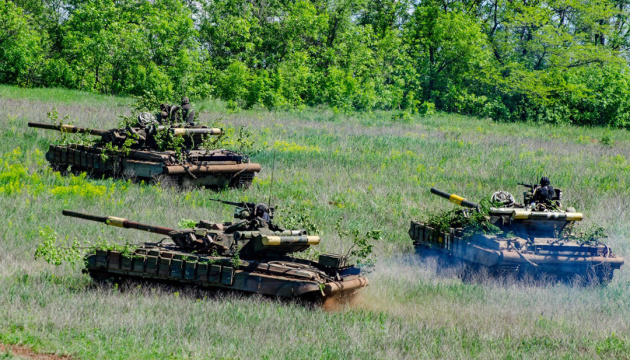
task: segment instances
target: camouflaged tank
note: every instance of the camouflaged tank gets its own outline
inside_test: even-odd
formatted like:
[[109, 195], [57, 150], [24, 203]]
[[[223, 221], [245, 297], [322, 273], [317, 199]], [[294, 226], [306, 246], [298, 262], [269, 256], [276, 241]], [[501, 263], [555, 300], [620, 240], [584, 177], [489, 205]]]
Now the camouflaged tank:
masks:
[[[470, 279], [482, 272], [490, 275], [499, 276], [511, 275], [518, 278], [526, 275], [530, 278], [537, 279], [563, 281], [574, 284], [608, 283], [613, 277], [613, 272], [623, 266], [624, 260], [614, 254], [609, 246], [595, 239], [585, 242], [576, 241], [569, 235], [575, 223], [583, 219], [583, 213], [560, 209], [561, 190], [555, 189], [552, 206], [534, 202], [532, 193], [536, 186], [528, 186], [533, 190], [524, 193], [525, 205], [514, 202], [514, 196], [505, 192], [496, 192], [491, 199], [492, 203], [504, 203], [499, 207], [491, 207], [485, 217], [489, 224], [496, 226], [494, 232], [472, 231], [464, 227], [452, 227], [446, 231], [440, 231], [422, 222], [412, 221], [409, 234], [419, 254], [424, 255], [437, 255], [448, 264], [463, 265], [461, 274], [464, 280]], [[432, 187], [431, 192], [465, 208], [461, 210], [463, 216], [469, 216], [475, 211], [479, 211], [479, 205], [454, 194], [448, 194]]]
[[333, 254], [320, 254], [317, 262], [292, 256], [320, 243], [320, 237], [306, 234], [305, 230], [287, 230], [272, 223], [273, 209], [264, 204], [225, 202], [238, 206], [235, 216], [236, 222], [216, 223], [201, 221], [192, 229], [177, 229], [142, 224], [121, 218], [98, 216], [66, 210], [62, 211], [64, 215], [104, 223], [108, 225], [145, 231], [162, 235], [168, 241], [146, 242], [129, 254], [102, 249], [86, 256], [86, 272], [97, 281], [119, 281], [125, 279], [150, 280], [192, 285], [204, 288], [221, 288], [272, 296], [302, 298], [313, 300], [351, 296], [367, 286], [368, 281], [357, 268], [349, 264], [345, 256]]
[[[69, 125], [56, 125], [28, 122], [29, 127], [39, 128], [69, 133], [81, 133], [102, 137], [93, 145], [70, 144], [62, 145], [50, 145], [45, 157], [54, 170], [64, 173], [70, 168], [73, 173], [85, 172], [95, 177], [119, 177], [184, 186], [226, 187], [225, 186], [248, 188], [251, 184], [256, 173], [261, 170], [260, 164], [250, 162], [249, 157], [229, 150], [207, 150], [199, 148], [205, 137], [221, 135], [223, 130], [199, 125], [172, 126], [153, 124], [130, 126], [125, 128], [106, 130], [91, 129]], [[182, 151], [176, 151], [167, 144], [178, 143]]]

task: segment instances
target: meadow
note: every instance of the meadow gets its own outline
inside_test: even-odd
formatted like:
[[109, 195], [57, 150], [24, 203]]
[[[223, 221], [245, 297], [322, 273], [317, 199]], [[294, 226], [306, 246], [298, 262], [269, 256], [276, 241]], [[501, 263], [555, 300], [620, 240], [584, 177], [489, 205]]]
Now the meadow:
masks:
[[[194, 103], [203, 123], [243, 126], [253, 132], [257, 150], [253, 160], [264, 167], [249, 190], [190, 190], [182, 192], [169, 187], [75, 176], [63, 177], [49, 169], [44, 158], [49, 143], [59, 141], [60, 133], [27, 128], [27, 121], [48, 122], [47, 113], [55, 107], [64, 123], [107, 129], [117, 126], [117, 114], [130, 114], [130, 100], [64, 90], [29, 90], [0, 86], [0, 257], [0, 343], [25, 345], [39, 352], [66, 354], [79, 359], [316, 358], [320, 359], [385, 358], [630, 358], [630, 272], [625, 265], [607, 287], [575, 288], [560, 284], [541, 286], [519, 283], [492, 283], [464, 284], [453, 276], [437, 274], [435, 262], [416, 258], [407, 232], [410, 220], [455, 206], [429, 193], [431, 186], [477, 201], [497, 190], [508, 190], [520, 199], [522, 190], [516, 182], [532, 182], [546, 174], [564, 193], [565, 203], [585, 213], [584, 227], [602, 224], [609, 234], [608, 243], [617, 254], [630, 259], [630, 135], [624, 130], [500, 122], [446, 114], [423, 117], [401, 117], [391, 112], [353, 113], [345, 114], [327, 108], [278, 113], [260, 109], [232, 112], [221, 102], [211, 100]], [[145, 223], [175, 227], [181, 219], [230, 220], [233, 208], [208, 200], [214, 197], [234, 201], [269, 201], [278, 208], [279, 222], [292, 220], [291, 214], [300, 211], [313, 221], [322, 237], [321, 252], [346, 252], [351, 241], [339, 238], [334, 228], [339, 218], [346, 229], [382, 230], [382, 239], [375, 243], [376, 268], [369, 275], [370, 285], [353, 304], [332, 311], [256, 296], [221, 294], [191, 289], [137, 288], [128, 291], [94, 287], [88, 276], [69, 264], [54, 266], [33, 257], [41, 238], [40, 231], [49, 227], [62, 240], [96, 241], [101, 237], [122, 243], [156, 240], [155, 235], [62, 217], [61, 209], [72, 209], [97, 214], [119, 216]]]

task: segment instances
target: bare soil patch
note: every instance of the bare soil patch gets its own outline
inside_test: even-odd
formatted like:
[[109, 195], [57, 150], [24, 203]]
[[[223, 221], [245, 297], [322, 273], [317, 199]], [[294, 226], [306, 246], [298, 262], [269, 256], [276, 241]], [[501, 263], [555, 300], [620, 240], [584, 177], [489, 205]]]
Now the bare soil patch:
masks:
[[0, 354], [7, 353], [21, 358], [37, 360], [69, 360], [74, 358], [64, 355], [60, 355], [41, 353], [36, 353], [31, 349], [25, 346], [15, 345], [8, 345], [0, 344]]

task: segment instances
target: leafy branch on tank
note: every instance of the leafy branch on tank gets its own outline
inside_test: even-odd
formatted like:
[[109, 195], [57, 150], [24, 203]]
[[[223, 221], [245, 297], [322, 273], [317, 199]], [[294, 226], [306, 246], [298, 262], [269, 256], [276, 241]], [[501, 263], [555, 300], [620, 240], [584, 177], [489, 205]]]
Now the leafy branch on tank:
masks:
[[[91, 145], [95, 143], [95, 139], [86, 133], [74, 133], [58, 132], [59, 145], [63, 145], [76, 144], [87, 145]], [[75, 122], [66, 114], [60, 121], [58, 111], [54, 105], [51, 110], [46, 113], [47, 118], [51, 124], [57, 126], [61, 127], [64, 125], [71, 125]]]
[[135, 112], [151, 111], [154, 109], [159, 108], [159, 104], [166, 103], [163, 98], [161, 101], [154, 93], [150, 91], [144, 90], [142, 95], [131, 95], [131, 97], [134, 101], [132, 106]]
[[[107, 161], [110, 157], [110, 155], [116, 155], [121, 154], [124, 156], [129, 156], [131, 149], [132, 151], [133, 146], [137, 144], [139, 139], [138, 134], [133, 133], [129, 131], [125, 131], [127, 136], [121, 146], [115, 145], [111, 142], [106, 142], [103, 146], [103, 151], [100, 155], [102, 161]], [[87, 134], [81, 134], [85, 136]]]
[[189, 229], [187, 228], [193, 229], [196, 227], [197, 223], [197, 221], [193, 219], [181, 219], [177, 224], [178, 227], [184, 229]]
[[208, 151], [223, 148], [227, 148], [240, 154], [246, 154], [249, 156], [253, 156], [261, 152], [262, 148], [258, 145], [263, 142], [259, 140], [258, 135], [247, 129], [242, 126], [236, 128], [229, 124], [221, 123], [222, 117], [213, 122], [212, 128], [213, 127], [224, 129], [222, 133], [216, 136], [205, 136], [203, 142], [200, 147]]
[[57, 233], [47, 226], [39, 229], [39, 235], [42, 240], [38, 245], [34, 255], [34, 259], [42, 259], [52, 265], [59, 266], [67, 263], [74, 268], [78, 265], [85, 266], [85, 254], [95, 253], [96, 250], [115, 251], [120, 252], [123, 256], [133, 257], [137, 246], [131, 244], [127, 242], [123, 245], [115, 243], [99, 237], [95, 243], [86, 242], [80, 243], [75, 236], [71, 242], [68, 236], [62, 239], [59, 238]]
[[609, 237], [604, 227], [594, 225], [588, 228], [584, 229], [577, 230], [572, 227], [568, 227], [564, 229], [561, 235], [562, 239], [575, 241], [579, 243], [588, 244], [597, 244], [602, 243], [599, 239], [605, 239]]
[[175, 152], [176, 156], [179, 161], [183, 161], [185, 148], [184, 145], [185, 141], [183, 137], [179, 136], [174, 136], [174, 133], [170, 130], [172, 129], [171, 125], [167, 125], [162, 128], [157, 128], [154, 137], [157, 148], [160, 151], [165, 151], [170, 150]]
[[279, 222], [288, 228], [297, 228], [306, 230], [309, 233], [319, 233], [319, 230], [313, 219], [311, 212], [311, 208], [306, 206], [295, 204], [291, 204], [287, 206], [277, 209]]
[[498, 227], [490, 223], [489, 209], [498, 204], [492, 204], [488, 199], [483, 199], [475, 209], [454, 209], [436, 213], [429, 215], [424, 222], [429, 226], [440, 232], [447, 232], [452, 228], [464, 229], [463, 237], [467, 238], [471, 237], [475, 234], [481, 232], [491, 234], [501, 233], [501, 231]]
[[381, 239], [382, 231], [380, 230], [369, 230], [363, 234], [359, 229], [353, 228], [347, 231], [343, 226], [343, 217], [340, 217], [335, 224], [335, 229], [340, 239], [350, 238], [352, 244], [345, 254], [346, 257], [350, 257], [355, 260], [358, 265], [368, 267], [372, 267], [376, 264], [376, 260], [371, 256], [374, 249], [374, 242]]

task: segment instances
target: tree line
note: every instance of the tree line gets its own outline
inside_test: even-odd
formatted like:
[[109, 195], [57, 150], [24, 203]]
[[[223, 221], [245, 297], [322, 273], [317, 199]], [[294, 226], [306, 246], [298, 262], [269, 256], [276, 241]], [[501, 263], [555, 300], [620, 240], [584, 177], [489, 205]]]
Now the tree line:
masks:
[[530, 121], [630, 128], [630, 98], [628, 62], [630, 0], [308, 0], [0, 0], [0, 83], [27, 86], [60, 87], [121, 95], [142, 95], [149, 93], [164, 100], [184, 95], [194, 98], [214, 97], [226, 100], [230, 106], [245, 108], [260, 106], [272, 109], [323, 105], [345, 110], [367, 111], [381, 109], [426, 114], [436, 110], [488, 117], [502, 121]]

